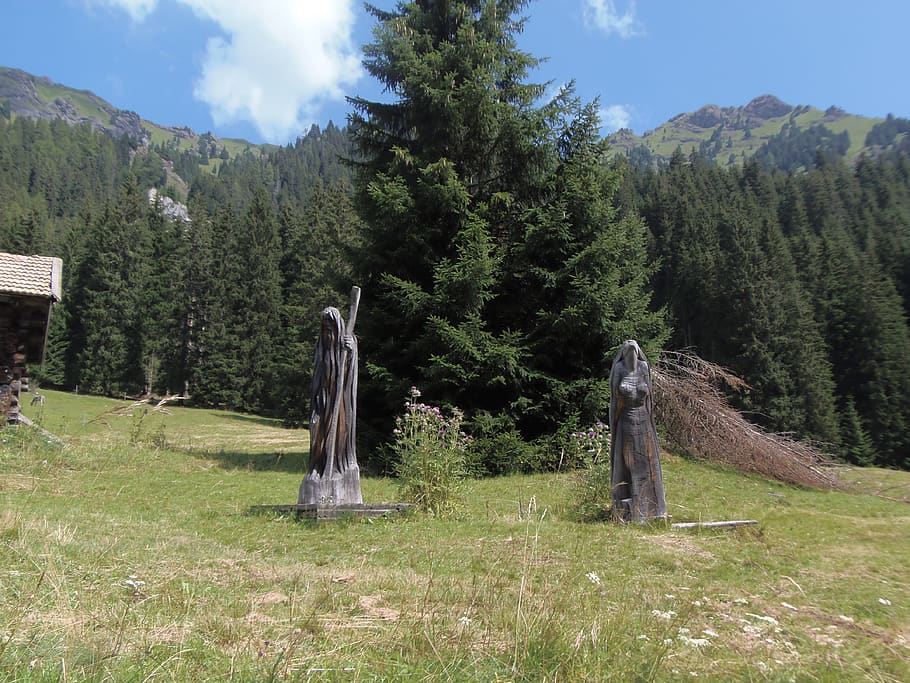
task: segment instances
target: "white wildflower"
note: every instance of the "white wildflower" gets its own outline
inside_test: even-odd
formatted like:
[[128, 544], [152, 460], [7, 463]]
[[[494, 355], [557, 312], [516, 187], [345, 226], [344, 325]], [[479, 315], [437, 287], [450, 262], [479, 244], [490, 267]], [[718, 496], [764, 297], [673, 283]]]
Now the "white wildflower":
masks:
[[754, 618], [754, 619], [766, 622], [770, 624], [776, 624], [780, 623], [773, 617], [764, 615], [760, 615], [751, 613], [747, 613], [747, 615]]
[[707, 636], [716, 638], [720, 636], [719, 635], [718, 633], [711, 629], [703, 629], [702, 633]]
[[131, 575], [124, 581], [124, 585], [129, 588], [138, 593], [145, 585], [145, 581], [138, 579], [135, 575]]
[[593, 571], [590, 572], [585, 575], [591, 583], [595, 585], [600, 585], [601, 581], [600, 577]]
[[659, 619], [666, 620], [670, 620], [676, 616], [676, 612], [670, 610], [666, 611], [662, 611], [655, 609], [651, 612], [653, 616]]
[[472, 623], [472, 619], [466, 615], [462, 615], [458, 620], [459, 624], [463, 626], [467, 626], [471, 624]]
[[879, 598], [879, 603], [886, 606], [891, 606], [891, 601], [887, 599], [883, 598]]
[[702, 647], [707, 646], [711, 644], [709, 640], [704, 638], [692, 638], [688, 636], [682, 634], [677, 637], [681, 642], [692, 647]]

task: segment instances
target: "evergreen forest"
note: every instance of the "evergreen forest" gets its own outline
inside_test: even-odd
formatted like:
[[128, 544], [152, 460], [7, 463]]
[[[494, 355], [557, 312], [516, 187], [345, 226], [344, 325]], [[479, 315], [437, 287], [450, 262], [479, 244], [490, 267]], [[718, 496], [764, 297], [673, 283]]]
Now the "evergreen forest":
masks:
[[[689, 349], [743, 377], [749, 388], [730, 399], [761, 427], [802, 437], [853, 463], [910, 468], [910, 150], [896, 148], [849, 165], [831, 149], [842, 142], [820, 137], [807, 153], [806, 137], [734, 166], [722, 167], [703, 155], [677, 153], [660, 168], [611, 154], [599, 131], [598, 102], [580, 102], [569, 85], [545, 102], [546, 85], [532, 81], [537, 58], [516, 48], [524, 0], [406, 3], [394, 12], [375, 11], [374, 40], [364, 48], [364, 67], [388, 90], [390, 101], [350, 100], [354, 112], [344, 126], [314, 127], [290, 145], [211, 160], [208, 151], [109, 137], [88, 127], [0, 114], [0, 251], [59, 256], [64, 260], [64, 300], [54, 312], [42, 384], [107, 395], [187, 392], [192, 403], [274, 415], [301, 426], [307, 423], [313, 348], [323, 308], [332, 304], [345, 312], [352, 284], [364, 288], [357, 333], [360, 343], [361, 460], [376, 471], [392, 466], [383, 447], [411, 386], [419, 387], [428, 403], [463, 409], [477, 467], [490, 474], [557, 467], [561, 437], [606, 417], [612, 356], [624, 339], [637, 338], [652, 359], [663, 349]], [[152, 187], [187, 204], [191, 221], [167, 218], [147, 194]], [[910, 122], [890, 117], [878, 137], [906, 136]]]

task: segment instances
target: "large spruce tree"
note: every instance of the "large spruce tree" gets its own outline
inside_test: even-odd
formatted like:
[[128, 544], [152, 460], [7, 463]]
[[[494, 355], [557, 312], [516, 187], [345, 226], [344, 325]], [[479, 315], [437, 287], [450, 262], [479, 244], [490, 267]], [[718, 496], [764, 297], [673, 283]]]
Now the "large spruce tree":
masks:
[[361, 356], [367, 361], [366, 414], [384, 419], [387, 429], [409, 385], [418, 384], [432, 400], [463, 407], [476, 428], [489, 423], [508, 437], [535, 437], [576, 412], [581, 387], [566, 388], [584, 374], [603, 377], [609, 369], [603, 358], [627, 336], [661, 337], [661, 325], [643, 315], [646, 305], [643, 231], [639, 222], [614, 227], [606, 184], [598, 176], [603, 161], [594, 113], [563, 96], [539, 107], [544, 88], [525, 80], [538, 60], [516, 48], [516, 34], [522, 29], [524, 0], [481, 0], [458, 2], [401, 2], [394, 12], [371, 10], [378, 21], [373, 42], [365, 48], [367, 70], [387, 88], [391, 103], [353, 99], [352, 131], [358, 156], [356, 199], [366, 230], [356, 269], [364, 289]]

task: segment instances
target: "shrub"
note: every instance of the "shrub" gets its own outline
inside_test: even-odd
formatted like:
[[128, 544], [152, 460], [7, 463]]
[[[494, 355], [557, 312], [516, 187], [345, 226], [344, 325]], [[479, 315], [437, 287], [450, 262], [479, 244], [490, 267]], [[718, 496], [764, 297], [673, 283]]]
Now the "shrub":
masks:
[[581, 518], [588, 521], [606, 520], [610, 518], [612, 509], [611, 494], [610, 432], [608, 426], [599, 421], [586, 431], [581, 431], [570, 434], [566, 452], [575, 460], [585, 463], [585, 469], [579, 472], [579, 490], [578, 511]]
[[518, 430], [510, 417], [503, 415], [492, 415], [483, 412], [474, 416], [470, 424], [470, 430], [473, 438], [469, 448], [469, 457], [472, 471], [480, 475], [504, 475], [545, 471], [543, 451], [539, 445], [527, 442]]
[[396, 418], [395, 441], [392, 447], [398, 458], [397, 473], [400, 478], [400, 493], [405, 500], [414, 503], [418, 509], [439, 516], [453, 513], [460, 503], [462, 483], [465, 477], [467, 464], [466, 449], [469, 438], [460, 430], [463, 416], [460, 410], [454, 409], [451, 417], [446, 417], [439, 408], [418, 402], [420, 391], [413, 386], [405, 403], [405, 414]]

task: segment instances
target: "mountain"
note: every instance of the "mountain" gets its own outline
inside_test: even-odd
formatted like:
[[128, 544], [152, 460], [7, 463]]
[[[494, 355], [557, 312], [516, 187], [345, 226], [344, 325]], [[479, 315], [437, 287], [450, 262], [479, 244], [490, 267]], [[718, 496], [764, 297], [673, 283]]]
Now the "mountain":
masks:
[[686, 154], [695, 150], [724, 166], [740, 163], [745, 159], [756, 157], [766, 166], [790, 170], [812, 166], [818, 149], [854, 161], [862, 154], [875, 155], [904, 144], [910, 131], [910, 121], [890, 118], [871, 118], [849, 114], [834, 106], [824, 111], [808, 105], [792, 106], [771, 95], [763, 95], [740, 107], [721, 107], [711, 104], [690, 113], [679, 114], [657, 128], [638, 136], [626, 128], [608, 136], [614, 152], [628, 155], [634, 162], [656, 165], [666, 162], [678, 147]]
[[[617, 131], [608, 137], [614, 154], [624, 154], [637, 164], [658, 166], [667, 162], [678, 148], [685, 154], [696, 151], [724, 166], [741, 163], [744, 159], [757, 158], [766, 167], [790, 171], [812, 167], [819, 150], [854, 161], [864, 154], [874, 156], [895, 148], [910, 150], [910, 120], [855, 116], [833, 106], [823, 111], [808, 105], [791, 106], [772, 95], [761, 95], [744, 106], [723, 108], [710, 103], [694, 112], [679, 114], [660, 126], [639, 136], [627, 129]], [[257, 156], [275, 152], [279, 147], [267, 144], [257, 145], [241, 139], [220, 138], [209, 132], [200, 134], [187, 127], [161, 125], [144, 119], [137, 113], [117, 108], [91, 92], [68, 87], [17, 69], [0, 67], [0, 117], [21, 117], [62, 120], [72, 125], [87, 124], [114, 137], [127, 136], [140, 152], [151, 147], [164, 152], [164, 157], [198, 156], [199, 171], [216, 173], [222, 161], [250, 152]], [[173, 165], [166, 165], [166, 172], [178, 187], [183, 184], [179, 176], [174, 176]]]
[[21, 70], [0, 66], [0, 116], [7, 118], [17, 116], [50, 120], [62, 120], [72, 125], [87, 124], [114, 137], [127, 136], [139, 147], [146, 147], [152, 144], [167, 146], [180, 151], [204, 149], [207, 157], [217, 166], [218, 159], [233, 158], [247, 150], [262, 153], [275, 149], [274, 145], [257, 145], [241, 139], [219, 138], [210, 132], [199, 134], [185, 126], [165, 126], [141, 118], [137, 113], [116, 107], [89, 91], [76, 89], [56, 83], [45, 77], [38, 77]]

